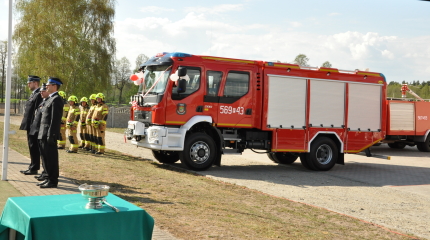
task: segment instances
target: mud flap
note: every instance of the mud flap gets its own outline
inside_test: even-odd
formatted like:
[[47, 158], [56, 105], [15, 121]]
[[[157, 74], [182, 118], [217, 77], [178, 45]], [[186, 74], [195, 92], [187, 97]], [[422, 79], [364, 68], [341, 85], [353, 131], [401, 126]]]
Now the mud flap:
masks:
[[346, 165], [344, 163], [344, 153], [339, 153], [338, 156], [338, 160], [337, 158], [336, 164]]

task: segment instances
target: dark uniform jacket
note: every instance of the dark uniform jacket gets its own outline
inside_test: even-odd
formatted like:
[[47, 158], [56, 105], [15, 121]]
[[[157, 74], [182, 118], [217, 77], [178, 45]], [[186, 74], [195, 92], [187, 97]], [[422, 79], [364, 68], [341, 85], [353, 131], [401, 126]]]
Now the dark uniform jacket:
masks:
[[27, 101], [25, 105], [25, 109], [23, 119], [20, 126], [19, 130], [29, 130], [34, 117], [34, 113], [36, 108], [38, 107], [42, 100], [42, 98], [40, 94], [40, 88], [39, 88], [35, 90], [34, 90]]
[[56, 92], [46, 100], [45, 104], [41, 111], [41, 116], [40, 127], [38, 135], [38, 140], [46, 139], [50, 145], [57, 145], [57, 140], [60, 134], [60, 127], [64, 104], [60, 95]]
[[42, 100], [42, 101], [36, 109], [35, 112], [35, 114], [33, 122], [31, 124], [29, 131], [29, 135], [36, 136], [38, 136], [39, 131], [40, 127], [41, 118], [42, 114], [42, 109], [44, 105], [49, 98]]

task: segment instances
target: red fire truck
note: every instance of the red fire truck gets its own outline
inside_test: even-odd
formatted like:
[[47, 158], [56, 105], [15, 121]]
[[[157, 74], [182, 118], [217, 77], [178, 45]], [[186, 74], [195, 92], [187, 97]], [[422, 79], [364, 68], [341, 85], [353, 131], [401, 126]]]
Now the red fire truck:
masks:
[[428, 102], [414, 102], [386, 99], [386, 79], [382, 73], [359, 71], [348, 71], [331, 68], [310, 68], [292, 64], [194, 55], [176, 52], [157, 54], [141, 66], [143, 81], [140, 85], [138, 94], [132, 97], [132, 107], [131, 116], [126, 133], [127, 139], [137, 146], [151, 149], [155, 158], [162, 163], [173, 163], [179, 160], [189, 168], [195, 170], [204, 170], [214, 165], [221, 165], [221, 156], [228, 154], [240, 154], [247, 148], [267, 155], [270, 159], [278, 163], [290, 164], [299, 158], [303, 166], [311, 170], [322, 171], [330, 170], [336, 163], [344, 165], [344, 153], [360, 153], [380, 141], [388, 141], [392, 147], [417, 144], [419, 151], [430, 151], [428, 135], [430, 120], [427, 113], [429, 108]]

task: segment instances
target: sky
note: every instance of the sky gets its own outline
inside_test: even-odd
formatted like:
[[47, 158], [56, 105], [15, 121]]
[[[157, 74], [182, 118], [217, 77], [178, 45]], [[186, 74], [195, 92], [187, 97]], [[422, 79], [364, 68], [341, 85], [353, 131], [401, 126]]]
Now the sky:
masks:
[[[328, 1], [312, 0], [299, 1], [283, 0], [226, 0], [211, 1], [173, 0], [155, 1], [133, 0], [117, 0], [114, 35], [117, 45], [117, 58], [127, 57], [134, 68], [137, 55], [144, 54], [150, 57], [160, 52], [182, 52], [192, 54], [255, 60], [292, 62], [298, 54], [306, 54], [309, 59], [309, 65], [316, 67], [321, 66], [323, 62], [329, 61], [335, 69], [352, 70], [357, 69], [383, 73], [388, 81], [430, 81], [430, 1], [410, 0], [332, 0]], [[7, 40], [8, 8], [8, 0], [1, 0], [3, 5], [0, 9], [0, 40]]]

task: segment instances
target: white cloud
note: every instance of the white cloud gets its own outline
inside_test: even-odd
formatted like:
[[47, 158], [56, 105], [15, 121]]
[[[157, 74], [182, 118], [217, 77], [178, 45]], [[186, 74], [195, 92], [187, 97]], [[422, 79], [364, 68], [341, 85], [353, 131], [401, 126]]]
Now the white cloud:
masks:
[[141, 12], [160, 13], [165, 12], [172, 12], [176, 10], [173, 9], [165, 8], [154, 6], [147, 6], [145, 7], [140, 9]]
[[243, 4], [221, 4], [223, 5], [219, 5], [211, 7], [188, 7], [184, 9], [188, 12], [204, 13], [213, 14], [214, 14], [226, 12], [231, 11], [239, 11], [243, 9]]
[[329, 16], [336, 16], [340, 15], [340, 13], [334, 12], [332, 13], [330, 13]]
[[296, 28], [301, 26], [303, 25], [299, 22], [290, 22], [289, 24], [294, 28]]

